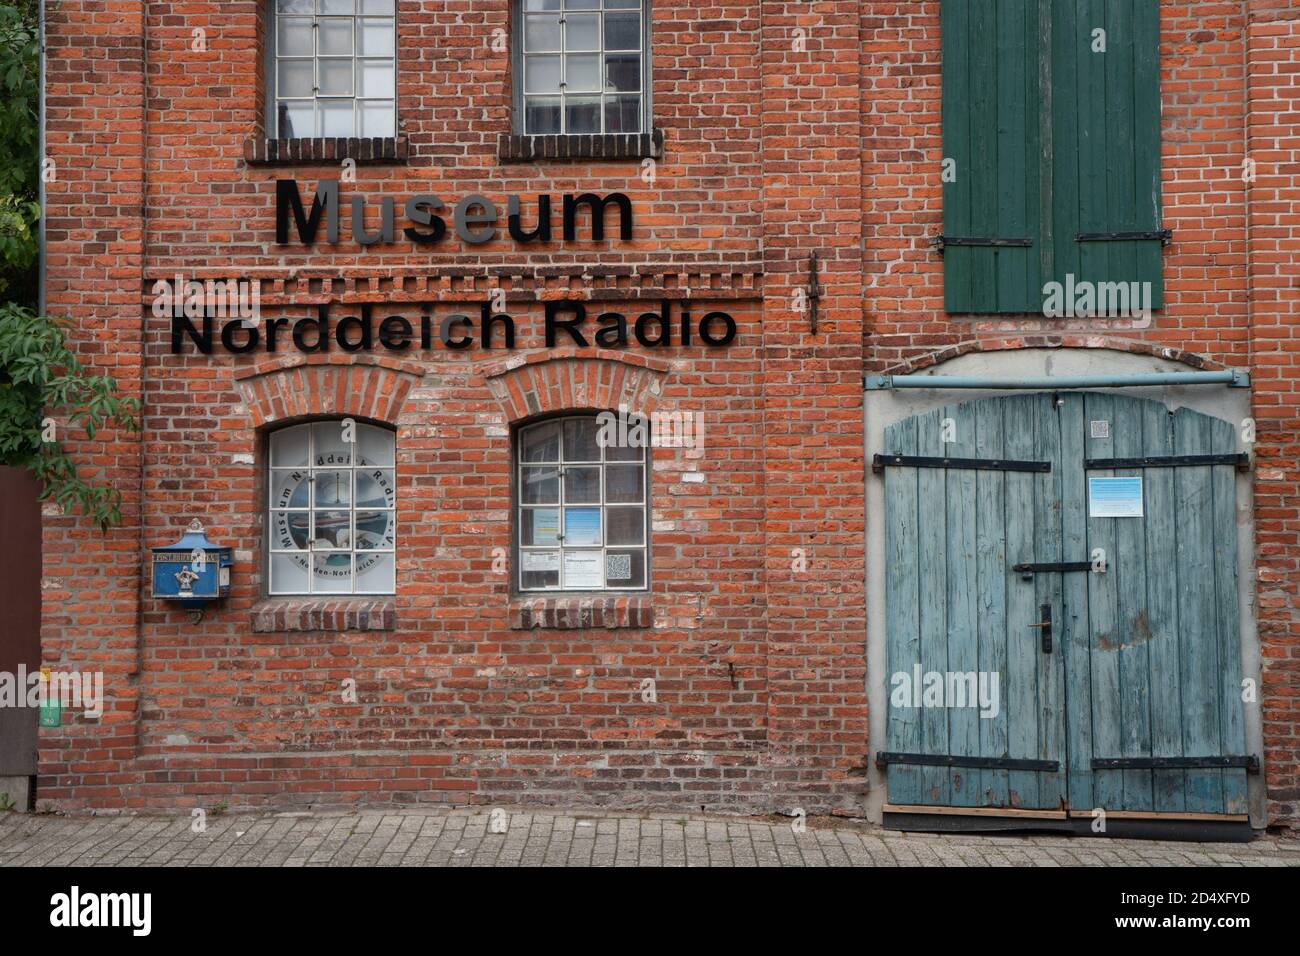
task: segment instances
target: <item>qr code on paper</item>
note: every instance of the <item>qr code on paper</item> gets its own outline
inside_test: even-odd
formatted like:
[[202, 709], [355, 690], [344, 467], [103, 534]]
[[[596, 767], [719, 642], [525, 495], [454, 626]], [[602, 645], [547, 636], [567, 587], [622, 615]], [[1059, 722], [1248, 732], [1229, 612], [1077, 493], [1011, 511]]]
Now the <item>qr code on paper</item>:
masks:
[[631, 554], [608, 554], [606, 558], [606, 580], [629, 580], [632, 576], [632, 569]]

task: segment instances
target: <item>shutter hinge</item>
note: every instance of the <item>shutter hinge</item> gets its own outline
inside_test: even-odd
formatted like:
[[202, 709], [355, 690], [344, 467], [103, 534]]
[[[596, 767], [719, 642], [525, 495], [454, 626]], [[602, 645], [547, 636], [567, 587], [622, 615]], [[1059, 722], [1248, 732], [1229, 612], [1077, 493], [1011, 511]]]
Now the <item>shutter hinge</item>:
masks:
[[972, 237], [950, 236], [941, 234], [931, 239], [931, 243], [942, 256], [945, 246], [990, 247], [1004, 247], [1027, 248], [1033, 245], [1032, 239], [1026, 238], [998, 237]]
[[1075, 237], [1075, 242], [1118, 241], [1153, 241], [1158, 240], [1164, 245], [1168, 245], [1172, 242], [1173, 232], [1170, 228], [1152, 231], [1108, 232], [1078, 233]]

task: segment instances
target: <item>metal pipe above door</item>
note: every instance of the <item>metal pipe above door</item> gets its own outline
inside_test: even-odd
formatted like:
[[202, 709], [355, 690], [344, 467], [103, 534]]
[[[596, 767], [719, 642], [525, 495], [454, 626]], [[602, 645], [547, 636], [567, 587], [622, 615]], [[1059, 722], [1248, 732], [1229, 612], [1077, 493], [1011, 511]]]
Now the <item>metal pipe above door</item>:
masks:
[[1250, 373], [1243, 370], [1155, 373], [1120, 375], [1034, 376], [1008, 378], [986, 378], [965, 376], [913, 375], [868, 375], [864, 380], [864, 390], [927, 389], [966, 389], [1047, 391], [1069, 389], [1151, 387], [1190, 385], [1224, 385], [1234, 388], [1249, 388], [1251, 384]]

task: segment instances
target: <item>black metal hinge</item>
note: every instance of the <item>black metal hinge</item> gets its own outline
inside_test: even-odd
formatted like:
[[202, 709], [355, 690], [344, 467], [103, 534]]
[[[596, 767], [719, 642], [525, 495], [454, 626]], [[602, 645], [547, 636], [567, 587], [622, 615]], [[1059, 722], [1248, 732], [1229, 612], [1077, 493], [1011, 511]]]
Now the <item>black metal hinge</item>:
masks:
[[810, 332], [815, 335], [818, 331], [819, 305], [823, 290], [819, 282], [818, 257], [814, 251], [809, 257], [809, 283], [807, 291], [807, 295], [810, 314]]
[[1033, 239], [1025, 238], [991, 237], [971, 237], [949, 236], [941, 234], [931, 240], [937, 251], [942, 254], [946, 246], [983, 247], [1004, 247], [1025, 248], [1033, 246]]
[[885, 769], [889, 764], [902, 765], [956, 767], [978, 769], [998, 769], [1032, 771], [1057, 772], [1061, 768], [1058, 761], [1001, 757], [990, 757], [889, 752], [878, 752], [875, 761], [878, 769]]
[[1085, 470], [1093, 470], [1160, 467], [1188, 467], [1214, 465], [1232, 465], [1239, 471], [1246, 472], [1250, 471], [1250, 455], [1243, 454], [1223, 454], [1094, 459], [1085, 459]]
[[1173, 231], [1168, 229], [1149, 231], [1078, 233], [1075, 237], [1075, 242], [1116, 241], [1151, 241], [1158, 240], [1164, 245], [1168, 245], [1172, 241]]
[[1091, 571], [1093, 567], [1092, 563], [1087, 561], [1073, 562], [1023, 563], [1013, 565], [1013, 570], [1021, 574], [1026, 580], [1030, 580], [1037, 573], [1070, 572]]
[[893, 455], [875, 454], [873, 458], [872, 471], [879, 474], [887, 467], [906, 467], [948, 469], [964, 469], [1009, 472], [1051, 472], [1051, 461], [1026, 461], [983, 459], [929, 457], [921, 456]]
[[1196, 769], [1224, 769], [1245, 768], [1249, 774], [1258, 774], [1260, 767], [1258, 758], [1253, 755], [1233, 755], [1232, 756], [1176, 757], [1092, 758], [1091, 765], [1093, 770]]

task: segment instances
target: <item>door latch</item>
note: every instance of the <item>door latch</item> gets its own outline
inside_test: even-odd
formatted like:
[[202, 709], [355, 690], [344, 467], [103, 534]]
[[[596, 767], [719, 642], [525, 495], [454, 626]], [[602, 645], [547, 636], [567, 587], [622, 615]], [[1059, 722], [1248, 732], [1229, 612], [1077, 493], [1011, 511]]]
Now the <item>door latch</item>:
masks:
[[1040, 607], [1041, 621], [1028, 626], [1040, 630], [1042, 645], [1042, 652], [1048, 654], [1052, 653], [1052, 605], [1046, 603]]

